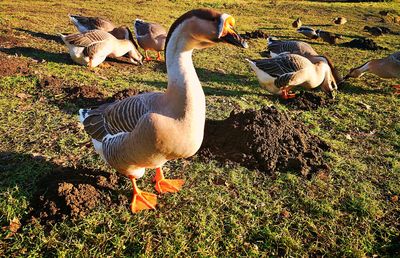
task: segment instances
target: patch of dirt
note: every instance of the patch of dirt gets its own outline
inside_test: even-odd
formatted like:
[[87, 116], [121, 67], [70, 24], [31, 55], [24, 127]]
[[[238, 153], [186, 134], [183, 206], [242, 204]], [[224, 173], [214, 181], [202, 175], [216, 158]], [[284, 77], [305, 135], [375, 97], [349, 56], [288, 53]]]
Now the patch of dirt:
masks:
[[[48, 91], [55, 97], [55, 102], [62, 105], [66, 102], [72, 103], [80, 107], [95, 107], [105, 103], [112, 102], [117, 100], [121, 100], [125, 98], [139, 94], [141, 91], [134, 89], [127, 89], [116, 92], [112, 97], [106, 97], [104, 93], [98, 89], [95, 85], [74, 85], [70, 82], [66, 82], [54, 76], [50, 76], [44, 78], [40, 80], [37, 86], [39, 90], [43, 90]], [[61, 99], [56, 99], [58, 95], [63, 95]]]
[[324, 98], [314, 93], [310, 92], [304, 92], [304, 91], [297, 94], [296, 93], [296, 97], [292, 99], [285, 100], [281, 100], [282, 103], [289, 107], [293, 109], [300, 110], [314, 110], [319, 108], [320, 107], [324, 107], [329, 105], [333, 103], [335, 101], [331, 99]]
[[100, 171], [94, 171], [86, 169], [63, 168], [61, 167], [54, 170], [49, 174], [43, 177], [38, 183], [38, 189], [33, 200], [31, 217], [38, 219], [44, 224], [57, 222], [69, 218], [73, 220], [81, 218], [100, 205], [111, 207], [128, 204], [128, 197], [118, 194], [117, 187], [121, 182], [122, 178], [116, 174], [111, 174]]
[[24, 75], [29, 73], [29, 67], [30, 63], [24, 59], [19, 58], [14, 56], [10, 56], [2, 53], [0, 53], [0, 76], [9, 76], [18, 74], [22, 74]]
[[268, 35], [261, 30], [256, 30], [254, 31], [246, 32], [243, 34], [241, 34], [241, 37], [244, 39], [249, 39], [266, 38], [264, 39], [268, 38]]
[[365, 50], [382, 50], [387, 48], [385, 48], [380, 46], [375, 43], [372, 39], [364, 38], [357, 38], [355, 39], [354, 39], [349, 42], [342, 43], [341, 46], [345, 47], [362, 49]]
[[0, 47], [3, 48], [14, 47], [20, 43], [20, 41], [19, 39], [12, 35], [11, 31], [7, 30], [1, 30], [2, 35], [0, 35]]
[[273, 174], [277, 171], [294, 171], [306, 176], [316, 172], [329, 170], [328, 166], [325, 162], [323, 156], [323, 152], [330, 149], [328, 145], [316, 136], [310, 134], [308, 128], [301, 122], [291, 119], [286, 113], [279, 111], [274, 107], [265, 107], [259, 111], [252, 110], [248, 110], [236, 113], [233, 110], [227, 119], [218, 121], [212, 120], [206, 120], [204, 140], [198, 154], [201, 160], [208, 162], [213, 159], [226, 164], [239, 164], [250, 169], [255, 169], [268, 174]]

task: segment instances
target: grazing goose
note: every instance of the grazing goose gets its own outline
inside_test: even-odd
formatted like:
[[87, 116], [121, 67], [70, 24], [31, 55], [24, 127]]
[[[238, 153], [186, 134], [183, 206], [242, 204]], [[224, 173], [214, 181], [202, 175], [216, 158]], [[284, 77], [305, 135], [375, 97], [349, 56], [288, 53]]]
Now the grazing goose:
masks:
[[145, 50], [145, 58], [147, 61], [151, 60], [147, 53], [148, 49], [149, 50], [157, 51], [157, 60], [161, 60], [160, 52], [164, 50], [167, 34], [166, 30], [160, 24], [154, 23], [148, 23], [138, 19], [136, 19], [134, 25], [134, 29], [135, 35], [139, 45]]
[[317, 31], [316, 29], [316, 34], [325, 42], [329, 43], [329, 44], [333, 45], [337, 43], [337, 39], [341, 39], [342, 37], [342, 36], [337, 34], [325, 31], [318, 29]]
[[96, 67], [105, 60], [107, 56], [112, 57], [119, 57], [127, 54], [130, 61], [134, 64], [142, 64], [142, 57], [134, 45], [130, 40], [123, 39], [121, 40], [116, 38], [109, 33], [101, 30], [92, 30], [82, 33], [67, 35], [59, 34], [68, 48], [70, 56], [76, 63], [90, 67]]
[[163, 164], [170, 160], [189, 157], [196, 153], [202, 143], [205, 121], [205, 96], [192, 61], [192, 50], [210, 47], [220, 42], [225, 42], [238, 46], [247, 47], [247, 43], [234, 31], [235, 20], [232, 16], [207, 9], [197, 9], [185, 13], [172, 24], [166, 40], [166, 62], [168, 78], [168, 84], [166, 92], [156, 92], [146, 93], [131, 97], [118, 102], [103, 105], [93, 110], [81, 109], [79, 113], [86, 132], [92, 137], [95, 149], [108, 164], [131, 179], [133, 186], [133, 199], [131, 203], [131, 212], [137, 212], [144, 209], [154, 209], [157, 201], [154, 194], [141, 191], [136, 184], [136, 180], [144, 175], [146, 168], [156, 168], [156, 189], [159, 193], [179, 191], [183, 184], [183, 180], [165, 180], [162, 169]]
[[300, 18], [298, 18], [292, 23], [292, 27], [298, 29], [296, 28], [300, 28], [302, 26], [302, 22], [301, 22]]
[[[349, 73], [343, 79], [353, 78], [357, 78], [361, 77], [364, 73], [369, 72], [374, 74], [382, 78], [400, 78], [400, 52], [395, 52], [387, 57], [380, 59], [373, 59], [358, 67], [351, 69]], [[400, 94], [400, 85], [396, 85], [392, 87], [396, 89], [395, 94]]]
[[346, 22], [347, 24], [347, 19], [344, 17], [335, 17], [333, 20], [334, 24], [341, 25], [345, 24]]
[[308, 27], [303, 26], [298, 29], [297, 28], [297, 32], [302, 34], [307, 37], [311, 39], [318, 39], [318, 36], [315, 30], [309, 27]]
[[271, 93], [277, 95], [281, 95], [283, 99], [293, 98], [296, 95], [289, 92], [294, 87], [301, 86], [307, 89], [315, 88], [321, 85], [323, 91], [329, 96], [333, 98], [334, 97], [333, 93], [337, 88], [335, 80], [332, 74], [330, 66], [324, 62], [320, 61], [315, 64], [312, 63], [306, 58], [296, 54], [282, 54], [274, 58], [257, 60], [253, 60], [245, 59], [249, 62], [250, 66], [255, 72], [261, 86], [267, 89]]
[[322, 56], [317, 53], [312, 47], [312, 46], [307, 43], [300, 41], [284, 41], [271, 37], [269, 37], [267, 41], [267, 45], [270, 52], [271, 57], [275, 57], [283, 53], [297, 54], [303, 56], [307, 58], [314, 64], [320, 61], [324, 62], [330, 66], [334, 77], [337, 84], [342, 83], [343, 79], [333, 64], [326, 56]]
[[136, 45], [134, 46], [138, 48], [135, 41], [134, 42], [133, 36], [129, 28], [124, 26], [119, 27], [115, 27], [113, 23], [108, 20], [98, 17], [88, 17], [76, 15], [68, 15], [73, 24], [75, 25], [79, 32], [83, 33], [92, 30], [102, 30], [108, 32], [118, 39], [127, 39], [132, 41]]

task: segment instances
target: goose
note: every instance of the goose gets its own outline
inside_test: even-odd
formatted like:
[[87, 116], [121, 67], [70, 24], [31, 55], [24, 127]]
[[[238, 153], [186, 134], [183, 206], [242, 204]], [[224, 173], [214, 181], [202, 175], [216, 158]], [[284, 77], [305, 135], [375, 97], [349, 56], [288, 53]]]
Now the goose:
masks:
[[335, 67], [330, 59], [325, 56], [319, 55], [312, 47], [312, 46], [305, 42], [299, 41], [287, 41], [279, 40], [270, 36], [267, 40], [267, 46], [270, 53], [271, 57], [275, 57], [279, 55], [284, 53], [297, 54], [305, 57], [310, 60], [313, 64], [322, 61], [329, 65], [331, 68], [332, 72], [337, 84], [342, 83], [343, 79], [339, 72]]
[[[374, 59], [367, 62], [360, 66], [351, 69], [348, 74], [343, 79], [354, 78], [358, 78], [362, 76], [366, 72], [372, 73], [382, 78], [400, 78], [400, 52], [396, 52], [386, 57], [381, 59]], [[394, 94], [400, 94], [400, 85], [396, 85], [392, 87], [396, 90]]]
[[134, 30], [136, 38], [140, 47], [145, 50], [145, 58], [147, 61], [151, 60], [147, 53], [148, 49], [149, 50], [157, 51], [157, 60], [161, 60], [160, 52], [164, 50], [167, 34], [166, 30], [160, 24], [154, 23], [147, 23], [140, 19], [136, 19], [134, 23]]
[[155, 209], [157, 198], [155, 194], [141, 191], [136, 184], [136, 180], [144, 175], [145, 169], [156, 168], [155, 183], [156, 191], [160, 193], [179, 191], [184, 183], [181, 179], [165, 179], [162, 169], [163, 164], [170, 160], [189, 157], [195, 154], [202, 142], [205, 122], [205, 96], [193, 64], [192, 57], [193, 50], [210, 47], [220, 42], [224, 42], [247, 49], [247, 43], [234, 31], [235, 20], [232, 16], [209, 9], [195, 9], [184, 14], [173, 23], [169, 31], [166, 41], [166, 63], [168, 79], [167, 91], [163, 92], [155, 92], [145, 93], [127, 98], [121, 101], [103, 105], [95, 109], [81, 109], [78, 114], [86, 132], [92, 137], [94, 148], [107, 163], [121, 173], [130, 178], [133, 188], [133, 197], [130, 207], [133, 213], [146, 209]]
[[333, 76], [329, 65], [322, 61], [318, 62], [314, 64], [306, 58], [296, 54], [288, 54], [284, 53], [274, 58], [255, 60], [245, 59], [249, 62], [250, 66], [255, 72], [261, 86], [267, 89], [271, 93], [277, 95], [281, 95], [283, 99], [287, 99], [295, 97], [295, 94], [291, 94], [290, 91], [293, 87], [301, 86], [307, 89], [315, 88], [321, 85], [322, 89], [329, 97], [334, 98], [334, 92], [337, 88], [336, 82]]
[[323, 41], [328, 43], [332, 45], [337, 43], [337, 39], [341, 39], [342, 37], [342, 36], [337, 34], [326, 31], [324, 31], [319, 29], [315, 31], [317, 32], [316, 33]]
[[295, 28], [300, 28], [302, 26], [302, 22], [301, 22], [300, 18], [298, 18], [292, 23], [292, 27]]
[[105, 60], [107, 56], [112, 57], [119, 57], [127, 54], [130, 61], [134, 64], [142, 64], [142, 57], [141, 55], [131, 41], [125, 39], [119, 40], [109, 33], [101, 30], [91, 30], [84, 33], [80, 33], [67, 35], [60, 34], [61, 37], [68, 49], [71, 57], [75, 62], [82, 65], [86, 65], [91, 68], [97, 66]]
[[344, 17], [335, 17], [333, 20], [334, 24], [341, 25], [345, 24], [346, 22], [347, 24], [347, 19]]
[[315, 30], [309, 27], [303, 26], [298, 29], [297, 28], [297, 32], [302, 34], [307, 37], [311, 39], [318, 39], [318, 36]]
[[[370, 33], [371, 35], [376, 36], [381, 36], [385, 33], [384, 32], [381, 27], [376, 26], [370, 27], [371, 26], [366, 26], [362, 29], [365, 31]], [[384, 27], [382, 28], [385, 28], [385, 32], [388, 33], [387, 30], [388, 29]]]
[[89, 17], [69, 14], [68, 16], [79, 32], [83, 33], [92, 30], [102, 30], [108, 32], [118, 39], [127, 39], [132, 41], [138, 49], [138, 47], [129, 28], [125, 26], [116, 27], [112, 22], [106, 19], [99, 17]]

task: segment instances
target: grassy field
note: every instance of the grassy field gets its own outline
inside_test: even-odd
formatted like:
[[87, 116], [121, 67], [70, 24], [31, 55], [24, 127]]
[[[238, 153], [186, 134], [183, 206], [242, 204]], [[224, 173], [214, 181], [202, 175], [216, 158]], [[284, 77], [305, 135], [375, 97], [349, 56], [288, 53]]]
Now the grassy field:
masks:
[[[108, 17], [117, 24], [131, 25], [135, 17], [158, 22], [167, 27], [184, 12], [193, 8], [208, 7], [231, 14], [236, 18], [239, 32], [261, 29], [268, 34], [284, 39], [305, 39], [290, 27], [292, 21], [300, 15], [304, 23], [345, 35], [342, 43], [354, 37], [369, 35], [361, 30], [366, 25], [380, 24], [378, 11], [391, 10], [400, 14], [400, 3], [367, 3], [357, 4], [298, 1], [187, 1], [127, 1], [127, 5], [119, 5], [111, 1], [36, 1], [6, 0], [0, 2], [0, 67], [12, 59], [30, 65], [25, 69], [3, 68], [0, 80], [0, 244], [0, 256], [59, 256], [63, 257], [156, 256], [300, 256], [316, 255], [359, 257], [378, 255], [391, 257], [400, 255], [400, 130], [399, 97], [392, 94], [391, 85], [400, 84], [400, 80], [383, 80], [369, 74], [358, 80], [351, 80], [342, 85], [335, 104], [309, 111], [291, 110], [259, 87], [255, 77], [243, 58], [257, 58], [266, 45], [265, 39], [249, 40], [250, 49], [244, 50], [225, 45], [194, 52], [194, 63], [206, 94], [208, 118], [224, 119], [235, 106], [243, 109], [274, 105], [310, 126], [312, 132], [326, 141], [333, 149], [325, 154], [331, 172], [306, 178], [292, 171], [278, 173], [273, 177], [241, 167], [227, 167], [212, 163], [203, 163], [196, 159], [169, 162], [165, 167], [172, 177], [183, 177], [187, 183], [180, 193], [161, 196], [157, 210], [132, 214], [126, 204], [111, 208], [101, 205], [81, 219], [58, 222], [50, 226], [37, 223], [24, 223], [14, 234], [9, 226], [11, 221], [22, 221], [30, 212], [31, 203], [39, 180], [57, 167], [83, 168], [115, 173], [113, 169], [104, 164], [94, 150], [78, 121], [77, 109], [125, 89], [134, 89], [142, 91], [165, 90], [167, 81], [164, 65], [154, 61], [139, 67], [119, 62], [107, 61], [105, 66], [90, 70], [72, 63], [56, 33], [74, 33], [75, 29], [68, 19], [68, 13]], [[342, 74], [372, 58], [383, 57], [400, 49], [399, 35], [384, 35], [373, 40], [388, 50], [368, 51], [329, 45], [320, 41], [310, 42], [317, 51], [330, 56]], [[65, 91], [57, 92], [39, 86], [48, 78], [71, 87], [91, 87], [87, 97], [83, 95], [73, 99], [67, 97]], [[349, 21], [345, 26], [327, 26], [335, 16], [345, 16]], [[116, 190], [130, 199], [131, 185], [127, 179]], [[149, 172], [138, 184], [143, 190], [153, 191]], [[384, 24], [399, 33], [400, 25]], [[216, 178], [225, 182], [216, 184]]]

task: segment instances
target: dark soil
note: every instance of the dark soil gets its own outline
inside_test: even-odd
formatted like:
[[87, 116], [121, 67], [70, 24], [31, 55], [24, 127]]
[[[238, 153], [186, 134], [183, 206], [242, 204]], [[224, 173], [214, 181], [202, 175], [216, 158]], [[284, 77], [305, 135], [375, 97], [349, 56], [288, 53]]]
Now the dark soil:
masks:
[[334, 102], [334, 100], [326, 98], [324, 98], [314, 93], [310, 92], [304, 92], [304, 91], [297, 94], [296, 93], [296, 97], [292, 99], [284, 100], [282, 98], [281, 102], [292, 109], [301, 110], [313, 110], [330, 105]]
[[260, 30], [254, 30], [256, 31], [246, 32], [243, 34], [241, 34], [241, 37], [244, 39], [251, 39], [264, 38], [268, 38], [268, 35], [262, 31]]
[[104, 93], [98, 89], [95, 85], [75, 85], [70, 82], [66, 82], [54, 76], [50, 76], [40, 80], [37, 86], [39, 90], [45, 91], [49, 92], [52, 96], [48, 96], [52, 98], [55, 96], [62, 95], [62, 99], [54, 99], [53, 101], [62, 106], [66, 105], [66, 102], [74, 104], [81, 108], [92, 107], [96, 107], [102, 104], [119, 100], [132, 96], [139, 94], [141, 91], [134, 89], [127, 89], [116, 92], [112, 97], [106, 97]]
[[386, 49], [386, 48], [379, 46], [371, 39], [365, 38], [356, 38], [349, 42], [342, 43], [341, 46], [345, 47], [362, 49], [365, 50], [377, 50]]
[[219, 121], [211, 120], [206, 121], [204, 140], [198, 154], [201, 160], [208, 162], [213, 159], [225, 163], [238, 164], [250, 169], [255, 169], [268, 174], [273, 174], [277, 171], [293, 171], [306, 176], [316, 172], [329, 170], [328, 166], [325, 162], [323, 156], [323, 152], [330, 149], [328, 145], [316, 136], [310, 134], [308, 129], [305, 125], [298, 121], [291, 119], [286, 113], [278, 111], [275, 107], [265, 107], [259, 111], [249, 110], [237, 113], [233, 111], [227, 119]]
[[17, 57], [11, 56], [1, 53], [0, 54], [0, 76], [10, 76], [20, 74], [24, 75], [29, 73], [29, 62], [24, 59], [19, 58]]
[[37, 218], [44, 224], [57, 222], [69, 218], [74, 220], [81, 218], [100, 205], [110, 207], [114, 207], [128, 204], [128, 197], [118, 194], [117, 188], [123, 179], [116, 174], [111, 174], [100, 171], [94, 171], [86, 169], [63, 168], [61, 167], [54, 170], [49, 174], [45, 176], [37, 183], [38, 189], [33, 200], [31, 217]]

